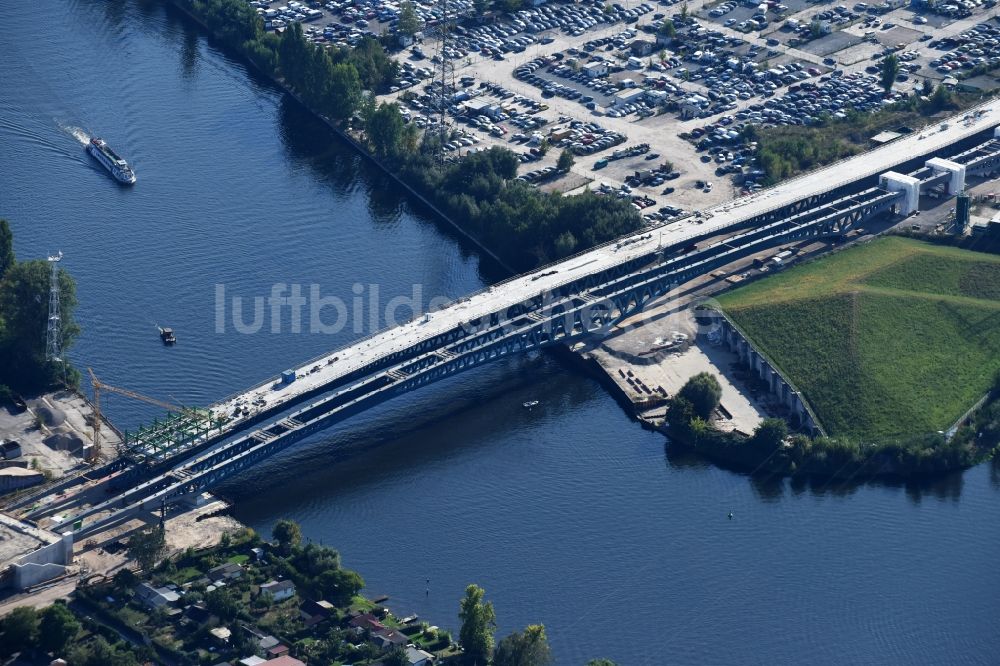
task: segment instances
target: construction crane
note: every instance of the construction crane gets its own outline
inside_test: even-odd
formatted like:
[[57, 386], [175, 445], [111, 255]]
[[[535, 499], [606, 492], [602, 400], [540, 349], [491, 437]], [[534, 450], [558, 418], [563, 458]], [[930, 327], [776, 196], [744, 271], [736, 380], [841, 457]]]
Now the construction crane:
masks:
[[99, 381], [92, 369], [88, 367], [94, 393], [93, 440], [94, 451], [93, 456], [99, 455], [100, 447], [101, 414], [100, 407], [100, 397], [101, 391], [108, 391], [161, 407], [169, 411], [177, 413], [182, 412], [184, 408], [125, 389], [109, 385]]

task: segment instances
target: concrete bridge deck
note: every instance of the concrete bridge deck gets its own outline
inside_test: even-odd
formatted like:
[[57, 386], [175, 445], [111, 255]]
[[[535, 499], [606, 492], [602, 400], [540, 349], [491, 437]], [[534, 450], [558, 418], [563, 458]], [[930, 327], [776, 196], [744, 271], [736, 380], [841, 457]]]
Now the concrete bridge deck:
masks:
[[[823, 234], [841, 234], [858, 220], [893, 207], [903, 194], [865, 185], [879, 175], [922, 156], [939, 155], [949, 147], [1000, 125], [1000, 100], [885, 146], [792, 180], [770, 190], [720, 206], [685, 220], [646, 230], [482, 290], [398, 327], [387, 329], [298, 366], [294, 383], [277, 386], [277, 377], [211, 406], [214, 413], [231, 417], [212, 438], [216, 442], [318, 395], [333, 394], [139, 485], [113, 500], [103, 501], [59, 523], [63, 529], [82, 517], [96, 517], [100, 525], [150, 508], [152, 502], [164, 502], [211, 485], [308, 434], [392, 396], [508, 353], [574, 339], [606, 325], [609, 320], [639, 310], [650, 300], [667, 292], [670, 281], [682, 281], [784, 240]], [[733, 237], [694, 251], [691, 244], [723, 233]], [[1000, 154], [1000, 148], [978, 154], [976, 160], [990, 160]], [[608, 304], [604, 314], [590, 320], [596, 303]], [[43, 508], [34, 517], [52, 514]], [[89, 525], [87, 534], [99, 526]]]
[[251, 414], [272, 412], [304, 395], [313, 395], [341, 379], [363, 370], [377, 360], [390, 357], [425, 340], [436, 338], [479, 318], [514, 307], [543, 293], [553, 291], [584, 274], [596, 274], [651, 254], [659, 247], [682, 247], [694, 241], [739, 227], [751, 220], [808, 198], [869, 177], [874, 177], [918, 156], [934, 153], [1000, 124], [1000, 100], [993, 100], [947, 121], [930, 126], [892, 143], [785, 182], [773, 188], [729, 202], [691, 218], [649, 229], [520, 276], [459, 299], [448, 307], [394, 328], [387, 329], [295, 367], [296, 382], [278, 389], [272, 388], [277, 377], [210, 406], [213, 413], [230, 417], [234, 426], [242, 420], [233, 416], [238, 404], [249, 407]]

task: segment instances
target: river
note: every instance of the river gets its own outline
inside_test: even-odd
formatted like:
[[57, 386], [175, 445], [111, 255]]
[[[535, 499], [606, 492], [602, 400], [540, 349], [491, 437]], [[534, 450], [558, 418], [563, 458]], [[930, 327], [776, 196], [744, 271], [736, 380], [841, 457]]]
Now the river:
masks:
[[[340, 548], [346, 565], [361, 571], [371, 594], [388, 593], [392, 607], [454, 630], [464, 585], [480, 583], [496, 606], [501, 635], [530, 623], [544, 623], [559, 664], [580, 664], [600, 655], [631, 664], [829, 663], [996, 663], [1000, 601], [1000, 468], [989, 464], [925, 485], [763, 482], [723, 470], [671, 450], [660, 435], [639, 428], [597, 382], [545, 354], [502, 362], [429, 387], [316, 436], [221, 489], [237, 503], [236, 517], [266, 534], [281, 516], [298, 520], [307, 538]], [[279, 91], [220, 50], [178, 14], [139, 0], [69, 0], [56, 3], [5, 2], [0, 110], [0, 214], [12, 222], [20, 259], [61, 251], [78, 284], [77, 318], [85, 331], [68, 356], [109, 383], [182, 404], [207, 404], [358, 336], [352, 324], [337, 333], [292, 333], [290, 319], [269, 320], [256, 334], [239, 333], [225, 311], [220, 326], [215, 296], [268, 297], [274, 284], [313, 285], [351, 304], [356, 284], [367, 299], [376, 283], [383, 302], [421, 285], [424, 296], [460, 296], [498, 277], [427, 212]], [[120, 187], [84, 153], [82, 141], [96, 132], [134, 163], [139, 181], [133, 188]], [[130, 428], [157, 415], [157, 408], [111, 396], [106, 409], [117, 424]], [[180, 341], [174, 349], [160, 346], [154, 325], [173, 326]]]

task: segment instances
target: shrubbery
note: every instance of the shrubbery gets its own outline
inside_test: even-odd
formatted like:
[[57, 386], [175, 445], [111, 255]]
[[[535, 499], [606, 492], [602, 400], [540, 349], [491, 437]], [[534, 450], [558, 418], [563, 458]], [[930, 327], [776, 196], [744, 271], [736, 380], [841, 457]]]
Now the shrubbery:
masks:
[[689, 447], [711, 459], [753, 472], [807, 475], [840, 478], [861, 478], [879, 476], [924, 477], [966, 468], [992, 456], [1000, 441], [1000, 385], [994, 388], [992, 401], [981, 409], [970, 424], [962, 428], [949, 440], [943, 434], [931, 433], [903, 439], [872, 443], [843, 438], [819, 437], [813, 438], [800, 434], [788, 435], [788, 426], [783, 419], [764, 419], [750, 437], [734, 431], [724, 432], [716, 429], [707, 421], [696, 414], [690, 401], [683, 396], [687, 385], [668, 405], [667, 420], [671, 440]]

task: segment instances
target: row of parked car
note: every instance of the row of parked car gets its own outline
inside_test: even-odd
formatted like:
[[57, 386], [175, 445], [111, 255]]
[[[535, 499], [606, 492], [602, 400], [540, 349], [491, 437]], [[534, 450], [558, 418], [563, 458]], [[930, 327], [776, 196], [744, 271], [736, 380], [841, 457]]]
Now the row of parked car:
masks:
[[981, 64], [990, 67], [1000, 66], [1000, 26], [981, 23], [956, 36], [929, 43], [930, 46], [947, 51], [940, 57], [932, 60], [929, 64], [942, 74], [953, 74], [963, 70], [970, 70]]

